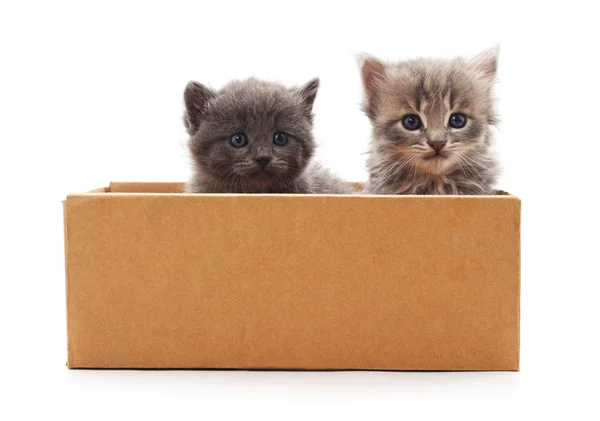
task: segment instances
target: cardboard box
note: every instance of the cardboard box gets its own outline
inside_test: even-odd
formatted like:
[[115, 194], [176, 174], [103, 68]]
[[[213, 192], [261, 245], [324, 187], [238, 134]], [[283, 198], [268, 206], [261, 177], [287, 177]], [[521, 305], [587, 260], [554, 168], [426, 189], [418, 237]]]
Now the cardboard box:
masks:
[[182, 195], [180, 183], [111, 183], [110, 187], [83, 194], [69, 195], [64, 203], [68, 345], [68, 366], [72, 368], [224, 368], [269, 369], [478, 370], [519, 370], [520, 235], [520, 199], [507, 194], [491, 196], [348, 196], [302, 195]]

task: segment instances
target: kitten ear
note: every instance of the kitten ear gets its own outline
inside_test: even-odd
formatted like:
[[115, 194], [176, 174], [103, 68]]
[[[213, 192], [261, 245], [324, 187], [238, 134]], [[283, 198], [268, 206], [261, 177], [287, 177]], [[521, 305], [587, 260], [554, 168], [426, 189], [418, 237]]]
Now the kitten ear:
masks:
[[188, 134], [192, 135], [198, 130], [201, 120], [201, 116], [209, 100], [215, 97], [215, 93], [211, 90], [198, 82], [190, 81], [187, 85], [184, 92], [184, 99], [186, 110], [184, 121]]
[[369, 55], [363, 54], [358, 56], [358, 59], [361, 71], [361, 76], [365, 97], [365, 101], [367, 106], [372, 103], [377, 91], [379, 84], [386, 80], [386, 73], [385, 64], [378, 59]]
[[311, 115], [314, 102], [315, 101], [320, 82], [318, 78], [314, 78], [300, 88], [299, 91], [303, 104], [307, 113]]
[[495, 78], [498, 64], [499, 46], [496, 46], [481, 53], [469, 61], [468, 60], [468, 65], [481, 77], [486, 80], [491, 84]]

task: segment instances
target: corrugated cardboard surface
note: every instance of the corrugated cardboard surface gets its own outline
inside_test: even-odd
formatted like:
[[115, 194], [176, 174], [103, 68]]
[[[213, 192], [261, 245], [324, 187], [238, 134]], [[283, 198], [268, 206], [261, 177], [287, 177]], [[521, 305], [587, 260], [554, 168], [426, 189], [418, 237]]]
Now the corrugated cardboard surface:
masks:
[[519, 370], [520, 200], [511, 195], [478, 197], [390, 196], [201, 195], [178, 194], [180, 183], [114, 183], [103, 192], [70, 195], [65, 202], [65, 227], [67, 282], [68, 366], [74, 368], [237, 368], [439, 370]]

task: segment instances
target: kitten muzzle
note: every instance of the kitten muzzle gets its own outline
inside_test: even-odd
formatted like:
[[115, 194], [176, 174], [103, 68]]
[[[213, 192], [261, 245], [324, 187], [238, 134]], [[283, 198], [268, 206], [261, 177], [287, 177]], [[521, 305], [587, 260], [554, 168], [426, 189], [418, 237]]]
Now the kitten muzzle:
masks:
[[440, 151], [435, 151], [435, 150], [425, 154], [426, 155], [422, 158], [426, 161], [431, 160], [435, 160], [439, 159], [440, 160], [449, 158], [448, 157], [448, 156]]

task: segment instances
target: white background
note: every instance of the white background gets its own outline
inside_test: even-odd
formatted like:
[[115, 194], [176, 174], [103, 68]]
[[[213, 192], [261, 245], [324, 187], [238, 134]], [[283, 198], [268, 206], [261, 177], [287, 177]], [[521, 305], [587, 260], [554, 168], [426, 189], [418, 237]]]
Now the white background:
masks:
[[[153, 418], [160, 419], [273, 417], [277, 419], [376, 419], [401, 415], [408, 419], [543, 419], [552, 414], [575, 419], [598, 419], [599, 366], [598, 325], [599, 240], [598, 172], [600, 73], [598, 15], [587, 2], [382, 1], [344, 2], [228, 2], [215, 0], [210, 2], [115, 2], [0, 2], [0, 158], [1, 162], [0, 275], [1, 370], [0, 419], [20, 419], [31, 415], [86, 419]], [[62, 200], [67, 194], [107, 185], [110, 180], [185, 180], [189, 170], [182, 119], [182, 88], [192, 78], [217, 88], [230, 79], [253, 76], [299, 85], [318, 75], [322, 83], [316, 102], [316, 136], [321, 146], [317, 157], [347, 179], [365, 180], [364, 162], [369, 130], [368, 120], [359, 110], [361, 91], [355, 54], [364, 51], [389, 59], [429, 56], [473, 55], [498, 43], [501, 47], [497, 92], [502, 121], [497, 138], [505, 173], [499, 186], [523, 199], [522, 264], [522, 371], [518, 373], [443, 373], [147, 371], [68, 371], [66, 365]]]

